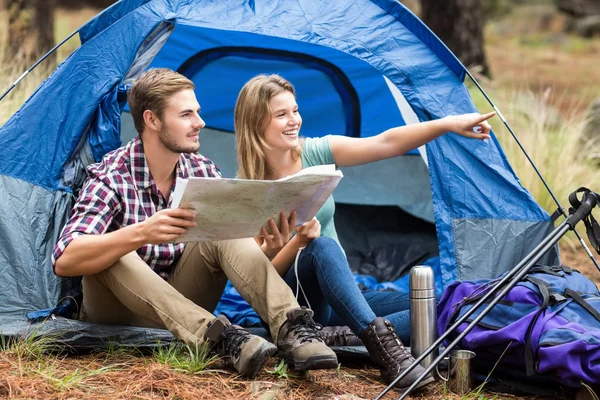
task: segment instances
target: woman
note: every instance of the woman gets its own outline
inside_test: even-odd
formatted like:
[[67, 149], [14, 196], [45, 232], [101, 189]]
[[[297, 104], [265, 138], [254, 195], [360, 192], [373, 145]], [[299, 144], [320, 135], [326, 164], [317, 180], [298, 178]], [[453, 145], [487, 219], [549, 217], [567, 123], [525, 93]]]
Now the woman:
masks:
[[[467, 137], [484, 140], [489, 138], [490, 125], [485, 121], [495, 114], [474, 114], [446, 117], [438, 120], [390, 129], [376, 136], [367, 138], [352, 138], [341, 136], [298, 139], [302, 122], [291, 83], [277, 75], [260, 75], [245, 83], [237, 100], [234, 117], [239, 170], [238, 177], [246, 179], [277, 179], [294, 174], [307, 167], [322, 164], [335, 164], [340, 167], [355, 166], [401, 155], [451, 131]], [[348, 326], [363, 342], [372, 357], [380, 366], [383, 379], [389, 384], [414, 360], [398, 338], [395, 327], [407, 332], [408, 328], [408, 299], [402, 294], [374, 292], [361, 293], [354, 281], [344, 253], [339, 243], [333, 220], [334, 202], [331, 196], [316, 215], [315, 219], [295, 228], [296, 235], [290, 238], [290, 230], [294, 227], [295, 215], [291, 216], [289, 227], [284, 221], [280, 229], [271, 221], [272, 235], [264, 231], [260, 243], [263, 250], [272, 260], [273, 265], [298, 296], [298, 287], [303, 294], [299, 299], [299, 303], [313, 309], [315, 321], [323, 325], [338, 325], [339, 321]], [[418, 366], [397, 384], [401, 390], [409, 387], [424, 370]], [[429, 378], [421, 382], [421, 387], [433, 380]]]

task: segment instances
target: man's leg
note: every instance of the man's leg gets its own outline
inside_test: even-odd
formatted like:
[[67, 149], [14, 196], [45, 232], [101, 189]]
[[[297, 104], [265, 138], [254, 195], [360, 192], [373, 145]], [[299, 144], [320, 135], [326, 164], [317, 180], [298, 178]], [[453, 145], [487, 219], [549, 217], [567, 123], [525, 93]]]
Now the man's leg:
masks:
[[279, 275], [253, 238], [244, 239], [198, 243], [196, 254], [198, 259], [211, 265], [211, 269], [220, 267], [244, 299], [256, 310], [260, 317], [268, 323], [272, 337], [288, 361], [298, 369], [337, 368], [337, 357], [324, 343], [318, 334], [312, 316], [312, 311], [300, 308], [291, 290]]
[[84, 307], [85, 319], [94, 323], [145, 326], [166, 328], [192, 348], [204, 341], [203, 335], [208, 323], [215, 318], [212, 314], [193, 303], [155, 273], [136, 253], [132, 252], [126, 255], [109, 268], [97, 274], [84, 277], [83, 281]]
[[184, 252], [171, 272], [168, 281], [177, 291], [197, 305], [212, 313], [216, 307], [222, 295], [228, 279], [223, 271], [219, 266], [214, 264], [210, 255], [207, 258], [206, 242], [187, 243]]
[[[199, 295], [193, 293], [193, 285], [187, 273], [181, 273], [191, 267], [194, 272], [199, 265], [203, 265], [212, 273], [224, 273], [245, 300], [256, 310], [260, 317], [268, 323], [274, 341], [276, 341], [279, 333], [279, 328], [287, 321], [286, 312], [299, 306], [293, 294], [252, 238], [233, 240], [195, 243], [187, 258], [181, 262], [182, 269], [174, 271], [171, 281], [173, 285], [185, 295], [193, 299]], [[215, 307], [219, 299], [217, 298], [212, 307]]]
[[[205, 340], [210, 341], [221, 355], [241, 374], [247, 377], [253, 377], [261, 370], [267, 358], [276, 351], [276, 347], [265, 340], [229, 323], [223, 315], [217, 318], [197, 304], [216, 304], [222, 292], [225, 281], [222, 273], [213, 275], [207, 270], [205, 264], [199, 263], [193, 272], [198, 273], [199, 277], [185, 276], [193, 283], [185, 288], [190, 292], [194, 292], [196, 304], [158, 276], [148, 266], [134, 251], [126, 255], [108, 269], [98, 274], [84, 278], [84, 307], [86, 320], [98, 323], [166, 327], [177, 337], [193, 349]], [[177, 278], [182, 272], [187, 272], [183, 263], [178, 263], [172, 278]], [[199, 284], [195, 291], [191, 289], [195, 283]], [[192, 248], [183, 253], [194, 252]]]

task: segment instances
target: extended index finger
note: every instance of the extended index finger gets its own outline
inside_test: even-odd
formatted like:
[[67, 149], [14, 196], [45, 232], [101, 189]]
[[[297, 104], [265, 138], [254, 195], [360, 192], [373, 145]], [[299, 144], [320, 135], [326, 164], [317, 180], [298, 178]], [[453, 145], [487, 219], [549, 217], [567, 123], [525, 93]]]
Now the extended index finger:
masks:
[[494, 111], [488, 113], [479, 115], [476, 120], [476, 124], [478, 124], [491, 118], [496, 115], [496, 112]]

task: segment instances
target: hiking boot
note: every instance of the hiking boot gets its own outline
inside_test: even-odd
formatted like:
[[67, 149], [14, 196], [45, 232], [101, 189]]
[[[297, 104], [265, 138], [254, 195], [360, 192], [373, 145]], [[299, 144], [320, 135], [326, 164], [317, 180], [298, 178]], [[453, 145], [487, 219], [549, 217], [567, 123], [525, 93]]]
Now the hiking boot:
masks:
[[319, 331], [321, 337], [327, 346], [363, 346], [363, 343], [354, 333], [348, 326], [323, 326]]
[[260, 372], [268, 358], [274, 354], [277, 350], [276, 346], [261, 337], [251, 334], [247, 331], [239, 326], [231, 324], [224, 315], [220, 315], [210, 322], [204, 334], [204, 338], [214, 344], [214, 349], [218, 354], [224, 358], [228, 365], [233, 366], [238, 373], [245, 377], [252, 378]]
[[287, 311], [287, 316], [288, 320], [281, 326], [277, 343], [281, 355], [285, 360], [288, 365], [298, 370], [323, 369], [335, 369], [338, 365], [337, 355], [325, 344], [318, 331], [319, 328], [312, 318], [314, 314], [312, 310], [303, 307], [294, 309]]
[[[387, 320], [381, 317], [377, 317], [360, 336], [372, 359], [379, 365], [382, 378], [385, 383], [389, 384], [414, 362], [414, 358], [401, 342], [392, 324]], [[404, 391], [410, 387], [425, 370], [421, 365], [417, 365], [403, 378], [395, 385], [397, 389]], [[434, 381], [433, 377], [428, 374], [415, 388], [420, 388]]]

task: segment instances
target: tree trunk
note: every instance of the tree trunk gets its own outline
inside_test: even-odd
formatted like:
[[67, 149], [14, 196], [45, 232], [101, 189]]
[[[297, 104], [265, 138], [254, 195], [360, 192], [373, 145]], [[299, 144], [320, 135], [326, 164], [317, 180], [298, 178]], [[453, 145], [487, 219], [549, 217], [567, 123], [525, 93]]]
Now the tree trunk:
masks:
[[54, 0], [3, 0], [3, 6], [6, 11], [8, 22], [7, 42], [4, 48], [4, 60], [14, 65], [20, 65], [29, 66], [36, 61], [44, 54], [53, 47], [54, 43], [53, 31], [54, 23]]
[[595, 15], [600, 15], [600, 1], [596, 0], [558, 0], [558, 9], [572, 16], [577, 18], [581, 17], [585, 17]]
[[422, 10], [422, 19], [444, 43], [448, 46], [467, 68], [471, 69], [475, 68], [480, 73], [489, 77], [490, 73], [484, 50], [482, 5], [480, 0], [421, 0]]
[[78, 9], [86, 7], [91, 7], [100, 9], [104, 9], [115, 3], [118, 0], [57, 0], [56, 6], [58, 7], [72, 9]]

